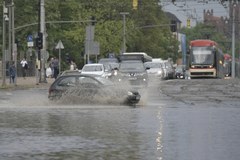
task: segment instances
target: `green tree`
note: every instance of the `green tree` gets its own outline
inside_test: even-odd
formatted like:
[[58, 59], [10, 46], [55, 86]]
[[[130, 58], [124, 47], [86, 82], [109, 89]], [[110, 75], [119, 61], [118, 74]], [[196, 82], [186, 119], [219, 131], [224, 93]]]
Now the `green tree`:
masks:
[[184, 28], [180, 31], [185, 34], [186, 34], [187, 43], [188, 45], [191, 40], [200, 39], [210, 39], [217, 42], [220, 46], [223, 52], [226, 53], [228, 52], [229, 48], [229, 41], [223, 33], [218, 33], [213, 25], [208, 25], [201, 23], [200, 23], [195, 26], [195, 27], [188, 29], [190, 28]]
[[[51, 56], [58, 56], [58, 51], [54, 48], [60, 39], [64, 45], [64, 49], [62, 52], [62, 59], [64, 59], [67, 54], [76, 61], [76, 62], [80, 68], [83, 63], [85, 48], [84, 50], [86, 27], [91, 22], [89, 21], [93, 15], [96, 19], [95, 30], [95, 41], [100, 42], [100, 57], [106, 57], [110, 53], [120, 54], [122, 48], [123, 32], [123, 18], [120, 12], [130, 12], [126, 17], [126, 37], [127, 51], [140, 51], [145, 52], [152, 56], [152, 57], [171, 58], [177, 57], [178, 45], [177, 40], [173, 37], [169, 27], [165, 24], [170, 24], [168, 19], [162, 10], [158, 0], [141, 0], [138, 6], [137, 10], [133, 10], [132, 1], [126, 0], [52, 0], [50, 1], [45, 1], [45, 6], [47, 41], [47, 49]], [[16, 38], [18, 41], [18, 52], [26, 52], [27, 48], [26, 36], [30, 34], [36, 35], [39, 29], [38, 23], [39, 19], [39, 0], [23, 0], [19, 1], [15, 0], [15, 16]], [[68, 21], [73, 23], [62, 23]], [[67, 68], [67, 64], [62, 64], [65, 65]]]

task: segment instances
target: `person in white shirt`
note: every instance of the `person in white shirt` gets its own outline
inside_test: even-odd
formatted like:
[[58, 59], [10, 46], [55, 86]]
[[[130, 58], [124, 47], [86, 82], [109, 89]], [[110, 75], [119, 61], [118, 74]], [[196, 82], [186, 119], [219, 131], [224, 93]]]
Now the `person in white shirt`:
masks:
[[22, 74], [24, 79], [25, 79], [27, 70], [28, 68], [28, 64], [25, 58], [23, 58], [21, 62], [20, 62], [22, 66]]
[[70, 66], [70, 70], [76, 70], [77, 68], [77, 67], [74, 61], [71, 60]]

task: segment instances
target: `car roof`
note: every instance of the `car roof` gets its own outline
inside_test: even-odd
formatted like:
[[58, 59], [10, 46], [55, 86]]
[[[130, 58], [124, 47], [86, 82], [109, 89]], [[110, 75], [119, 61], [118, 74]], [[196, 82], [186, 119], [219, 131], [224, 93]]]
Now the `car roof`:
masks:
[[84, 66], [103, 66], [103, 64], [97, 63], [93, 63], [89, 64], [85, 64]]
[[53, 83], [57, 82], [59, 78], [60, 79], [61, 79], [65, 77], [93, 77], [91, 78], [97, 77], [97, 75], [85, 74], [67, 74], [65, 75], [61, 75], [57, 77], [57, 78]]
[[98, 81], [103, 84], [105, 80], [106, 81], [109, 83], [111, 83], [113, 82], [107, 79], [102, 77], [103, 76], [88, 74], [75, 74], [69, 75], [71, 74], [68, 75], [62, 75], [57, 78], [52, 84], [51, 86], [53, 86], [58, 83], [59, 79], [65, 78], [68, 77], [87, 77], [92, 78]]
[[144, 64], [162, 64], [164, 62], [157, 61], [154, 61], [150, 62], [144, 62]]
[[70, 74], [80, 74], [81, 72], [81, 70], [66, 70], [62, 72], [61, 75]]
[[138, 62], [142, 63], [144, 63], [140, 60], [126, 60], [119, 62], [122, 63], [135, 63], [137, 62], [140, 63]]
[[58, 76], [60, 77], [58, 78], [63, 77], [94, 77], [97, 75], [85, 74], [67, 74], [65, 75]]

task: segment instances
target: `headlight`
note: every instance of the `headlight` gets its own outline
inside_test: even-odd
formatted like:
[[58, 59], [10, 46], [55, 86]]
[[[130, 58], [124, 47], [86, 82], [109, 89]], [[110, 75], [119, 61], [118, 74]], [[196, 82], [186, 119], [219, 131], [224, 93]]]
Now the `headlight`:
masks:
[[128, 96], [132, 96], [134, 94], [130, 91], [128, 91]]

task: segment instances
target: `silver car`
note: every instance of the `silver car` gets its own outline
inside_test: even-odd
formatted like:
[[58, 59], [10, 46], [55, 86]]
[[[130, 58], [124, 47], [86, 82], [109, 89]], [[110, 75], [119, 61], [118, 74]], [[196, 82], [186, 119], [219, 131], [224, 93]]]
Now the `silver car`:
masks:
[[161, 79], [164, 78], [164, 72], [163, 67], [161, 62], [145, 62], [144, 64], [146, 68], [148, 68], [147, 72], [149, 76], [153, 76], [161, 78]]

